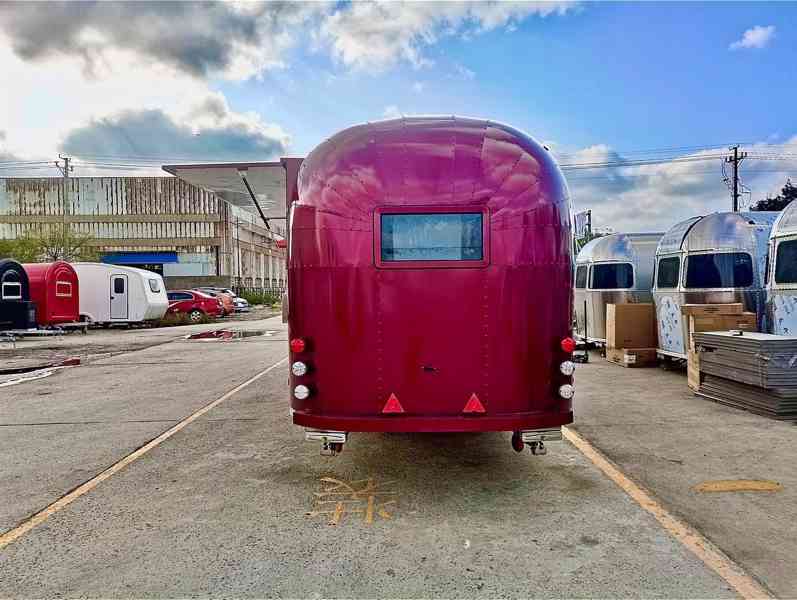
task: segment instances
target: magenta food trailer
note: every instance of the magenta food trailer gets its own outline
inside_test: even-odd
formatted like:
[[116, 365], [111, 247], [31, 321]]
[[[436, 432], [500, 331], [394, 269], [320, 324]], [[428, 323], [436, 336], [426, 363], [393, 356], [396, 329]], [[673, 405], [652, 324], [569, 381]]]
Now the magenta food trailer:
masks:
[[289, 158], [276, 162], [165, 166], [166, 171], [219, 194], [227, 202], [258, 215], [268, 224], [286, 227], [288, 242], [288, 295], [283, 308], [289, 324], [290, 396], [293, 423], [304, 428], [306, 440], [320, 442], [326, 454], [339, 453], [351, 432], [512, 432], [512, 447], [544, 454], [546, 441], [561, 439], [561, 426], [573, 421], [572, 261], [569, 199], [565, 181], [549, 150], [522, 132], [493, 121], [454, 117], [416, 117], [371, 123], [348, 128], [319, 145], [305, 160]]

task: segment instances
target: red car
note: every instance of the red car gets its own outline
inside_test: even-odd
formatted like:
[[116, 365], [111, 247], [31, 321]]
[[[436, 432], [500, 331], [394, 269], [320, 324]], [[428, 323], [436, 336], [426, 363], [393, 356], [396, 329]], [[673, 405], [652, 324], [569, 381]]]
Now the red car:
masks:
[[167, 294], [169, 303], [168, 314], [181, 313], [187, 314], [190, 321], [196, 323], [200, 322], [206, 317], [210, 317], [215, 318], [223, 314], [223, 308], [220, 300], [207, 294], [198, 291], [180, 290], [175, 291], [169, 291]]

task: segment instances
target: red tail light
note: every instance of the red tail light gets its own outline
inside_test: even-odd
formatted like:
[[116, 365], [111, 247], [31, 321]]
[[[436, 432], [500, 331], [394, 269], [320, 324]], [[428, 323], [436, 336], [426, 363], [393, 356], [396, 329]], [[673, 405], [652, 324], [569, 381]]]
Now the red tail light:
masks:
[[566, 337], [561, 342], [561, 347], [564, 352], [568, 353], [572, 353], [576, 348], [576, 344], [575, 340], [570, 337]]
[[295, 338], [290, 341], [290, 348], [292, 352], [296, 353], [300, 353], [304, 351], [306, 346], [304, 339], [300, 338]]

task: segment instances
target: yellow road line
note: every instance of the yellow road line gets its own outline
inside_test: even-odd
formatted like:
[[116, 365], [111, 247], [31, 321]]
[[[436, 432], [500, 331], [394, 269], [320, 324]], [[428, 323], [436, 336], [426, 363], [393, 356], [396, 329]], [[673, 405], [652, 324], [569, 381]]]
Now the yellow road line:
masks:
[[190, 415], [146, 444], [123, 458], [91, 479], [82, 484], [45, 508], [31, 516], [16, 527], [0, 535], [0, 550], [8, 545], [80, 497], [89, 492], [102, 482], [120, 471], [133, 462], [177, 433], [185, 427], [217, 406], [287, 361], [286, 357], [252, 377]]
[[706, 538], [691, 526], [672, 515], [648, 492], [624, 475], [615, 464], [576, 431], [567, 427], [563, 427], [563, 436], [646, 511], [650, 513], [669, 533], [736, 590], [741, 597], [746, 599], [775, 598], [772, 594]]

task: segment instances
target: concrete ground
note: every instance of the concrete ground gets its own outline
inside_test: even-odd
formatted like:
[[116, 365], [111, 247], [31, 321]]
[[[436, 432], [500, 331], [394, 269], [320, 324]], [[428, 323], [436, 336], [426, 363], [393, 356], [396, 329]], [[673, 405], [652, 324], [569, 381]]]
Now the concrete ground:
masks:
[[[606, 362], [593, 354], [591, 363], [578, 366], [575, 428], [618, 465], [627, 475], [653, 492], [671, 511], [683, 517], [778, 595], [785, 598], [797, 598], [797, 443], [797, 429], [794, 423], [780, 422], [715, 403], [694, 395], [687, 387], [685, 373], [664, 371], [658, 368], [628, 369]], [[692, 488], [705, 481], [737, 479], [777, 481], [783, 488], [777, 492], [747, 492], [699, 493]]]
[[[550, 444], [547, 457], [513, 453], [506, 434], [398, 435], [354, 434], [344, 454], [332, 459], [318, 456], [318, 445], [304, 442], [301, 430], [289, 424], [285, 387], [287, 366], [283, 364], [228, 399], [0, 551], [0, 596], [173, 597], [177, 596], [406, 597], [734, 597], [734, 592], [568, 443]], [[190, 342], [179, 339], [61, 371], [49, 378], [0, 389], [0, 532], [7, 530], [186, 417], [286, 356], [286, 328], [276, 319], [248, 322], [245, 327], [276, 333], [229, 342]], [[634, 448], [614, 452], [612, 431], [651, 422], [651, 412], [619, 412], [622, 381], [643, 377], [642, 372], [597, 363], [579, 367], [579, 426], [621, 464], [630, 456], [646, 455], [662, 436], [651, 427]], [[646, 369], [648, 379], [635, 382], [636, 394], [665, 399], [664, 384], [675, 387], [675, 374]], [[683, 460], [682, 487], [704, 476], [696, 458], [662, 452], [661, 459]], [[781, 496], [747, 496], [756, 510], [777, 509], [792, 483], [784, 476]], [[693, 445], [705, 438], [704, 454], [711, 454], [713, 422], [693, 431]], [[745, 545], [746, 528], [717, 527], [735, 544]], [[655, 461], [635, 460], [645, 466], [631, 476], [662, 470]], [[796, 555], [786, 544], [774, 552], [784, 563]], [[689, 503], [679, 512], [688, 519], [694, 514]], [[709, 502], [738, 502], [714, 496]], [[660, 486], [668, 504], [667, 485]]]
[[118, 326], [109, 329], [91, 328], [86, 336], [76, 331], [61, 336], [25, 337], [19, 339], [13, 344], [0, 340], [0, 375], [8, 371], [45, 366], [70, 358], [79, 358], [84, 362], [99, 358], [130, 352], [169, 342], [191, 332], [210, 330], [222, 327], [237, 327], [240, 323], [267, 318], [277, 313], [269, 307], [252, 307], [251, 313], [239, 313], [204, 324], [178, 327], [170, 326], [154, 328], [144, 327], [125, 328]]

